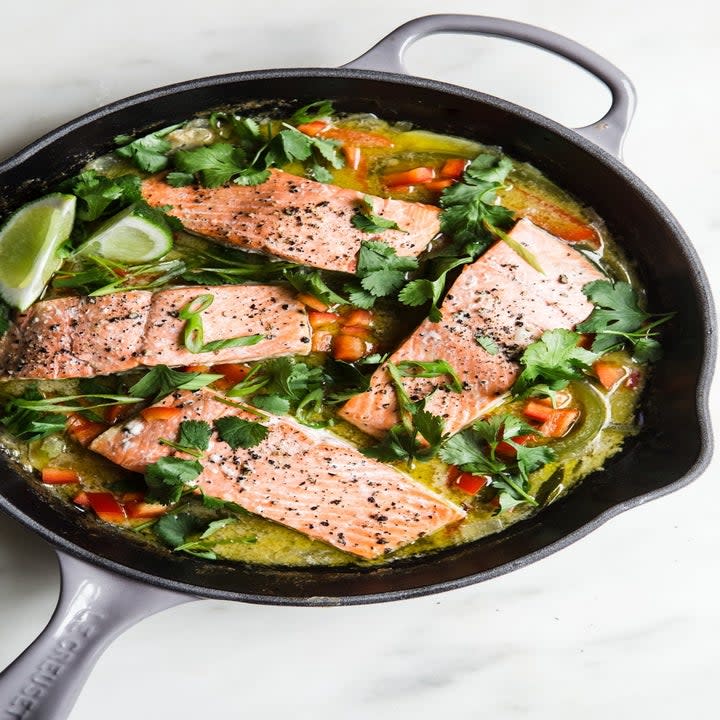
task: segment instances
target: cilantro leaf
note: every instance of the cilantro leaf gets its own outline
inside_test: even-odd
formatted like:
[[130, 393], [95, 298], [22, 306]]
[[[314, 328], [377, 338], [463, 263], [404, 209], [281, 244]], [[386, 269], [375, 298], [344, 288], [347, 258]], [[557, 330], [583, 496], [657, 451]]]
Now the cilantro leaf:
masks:
[[306, 105], [300, 108], [294, 112], [290, 119], [291, 125], [299, 125], [308, 123], [318, 119], [330, 116], [334, 114], [334, 109], [331, 101], [327, 100], [319, 100]]
[[472, 257], [468, 257], [442, 259], [437, 263], [436, 270], [437, 278], [433, 280], [422, 278], [407, 283], [399, 293], [398, 297], [401, 302], [409, 306], [419, 306], [430, 300], [431, 304], [428, 316], [432, 322], [438, 322], [443, 318], [439, 309], [440, 298], [444, 290], [448, 273], [455, 268], [472, 261]]
[[168, 166], [168, 154], [172, 147], [170, 143], [164, 139], [169, 133], [182, 126], [182, 123], [170, 126], [135, 140], [126, 135], [116, 136], [115, 143], [121, 146], [115, 150], [117, 155], [130, 159], [141, 170], [152, 173], [159, 172]]
[[398, 362], [396, 366], [402, 377], [411, 377], [434, 378], [446, 375], [451, 378], [448, 388], [455, 392], [462, 392], [463, 388], [462, 382], [456, 371], [444, 358], [432, 361], [420, 361], [410, 360]]
[[288, 398], [275, 394], [254, 395], [251, 402], [254, 406], [269, 413], [280, 415], [288, 414], [290, 410], [290, 402]]
[[140, 187], [140, 178], [135, 175], [125, 175], [112, 179], [91, 170], [80, 173], [68, 182], [69, 189], [78, 199], [76, 217], [80, 220], [87, 222], [93, 221], [101, 217], [105, 214], [141, 200]]
[[366, 195], [363, 198], [356, 209], [356, 211], [351, 220], [352, 225], [363, 232], [370, 233], [381, 233], [388, 229], [394, 229], [406, 233], [408, 232], [399, 227], [395, 221], [385, 218], [374, 213], [373, 199]]
[[165, 504], [171, 504], [178, 501], [186, 487], [194, 487], [194, 482], [203, 470], [202, 465], [196, 460], [187, 460], [175, 457], [164, 457], [146, 467], [145, 473], [145, 480], [149, 490], [147, 497], [150, 502], [159, 502]]
[[163, 544], [172, 549], [180, 546], [186, 542], [187, 536], [200, 530], [204, 525], [203, 521], [194, 514], [187, 512], [174, 513], [168, 514], [161, 516], [153, 527], [153, 531], [158, 538]]
[[167, 174], [164, 181], [172, 187], [181, 187], [191, 185], [195, 182], [195, 176], [191, 173], [174, 171]]
[[309, 294], [319, 299], [320, 301], [329, 306], [341, 304], [347, 304], [346, 300], [331, 289], [324, 280], [319, 271], [312, 271], [302, 268], [292, 270], [288, 270], [284, 272], [284, 277], [298, 292]]
[[149, 371], [128, 390], [129, 396], [141, 398], [151, 398], [156, 401], [178, 389], [197, 390], [223, 377], [222, 375], [200, 373], [196, 372], [190, 373], [173, 370], [165, 365], [157, 365]]
[[358, 256], [357, 275], [361, 280], [361, 287], [375, 297], [383, 297], [391, 294], [402, 286], [407, 272], [418, 268], [418, 261], [415, 257], [398, 256], [394, 248], [380, 241], [363, 241]]
[[189, 150], [182, 150], [175, 153], [174, 158], [175, 167], [183, 173], [195, 175], [199, 175], [202, 184], [206, 187], [217, 187], [225, 184], [247, 167], [245, 151], [227, 143], [216, 143], [216, 144]]
[[[629, 283], [598, 280], [584, 285], [583, 292], [595, 306], [589, 317], [577, 326], [577, 331], [595, 333], [592, 350], [597, 353], [602, 353], [622, 347], [626, 343], [630, 345], [636, 358], [641, 362], [655, 360], [660, 356], [661, 349], [659, 343], [654, 337], [652, 329], [670, 319], [672, 314], [653, 316], [640, 308], [637, 295]], [[650, 322], [653, 317], [657, 318]]]
[[[555, 458], [555, 452], [546, 445], [528, 446], [515, 440], [520, 435], [538, 434], [536, 430], [516, 416], [506, 413], [493, 415], [487, 419], [474, 423], [472, 427], [453, 436], [445, 443], [438, 453], [443, 461], [458, 467], [464, 472], [488, 476], [491, 486], [498, 490], [502, 511], [522, 502], [537, 505], [537, 501], [528, 491], [530, 474]], [[507, 458], [497, 452], [501, 443], [515, 450], [515, 459]]]
[[377, 298], [362, 288], [362, 287], [347, 283], [343, 288], [348, 297], [349, 302], [356, 307], [364, 309], [371, 309], [374, 305]]
[[269, 431], [267, 427], [257, 422], [247, 420], [234, 416], [220, 417], [214, 421], [214, 426], [221, 440], [225, 442], [234, 450], [241, 447], [247, 449], [255, 446], [264, 440], [267, 436]]
[[544, 332], [540, 339], [527, 347], [520, 359], [524, 369], [513, 387], [513, 394], [521, 394], [538, 381], [546, 383], [555, 390], [565, 386], [569, 380], [582, 378], [597, 357], [597, 353], [584, 349], [578, 345], [580, 338], [579, 334], [565, 329], [556, 329]]
[[319, 182], [326, 183], [331, 183], [333, 180], [333, 175], [328, 169], [317, 163], [314, 163], [306, 172], [307, 176]]
[[513, 217], [513, 212], [503, 207], [495, 204], [497, 190], [501, 187], [512, 167], [511, 161], [507, 158], [484, 153], [477, 156], [466, 168], [461, 181], [445, 189], [440, 198], [440, 204], [443, 209], [440, 216], [441, 231], [452, 239], [453, 245], [449, 252], [453, 254], [471, 255], [474, 260], [492, 243], [495, 234], [494, 229], [508, 227]]
[[257, 169], [249, 167], [243, 169], [234, 177], [233, 182], [238, 185], [243, 186], [251, 186], [261, 184], [267, 181], [270, 175], [269, 171], [266, 169]]
[[212, 430], [209, 424], [205, 421], [193, 420], [186, 420], [181, 422], [179, 427], [178, 444], [183, 446], [200, 450], [207, 450]]

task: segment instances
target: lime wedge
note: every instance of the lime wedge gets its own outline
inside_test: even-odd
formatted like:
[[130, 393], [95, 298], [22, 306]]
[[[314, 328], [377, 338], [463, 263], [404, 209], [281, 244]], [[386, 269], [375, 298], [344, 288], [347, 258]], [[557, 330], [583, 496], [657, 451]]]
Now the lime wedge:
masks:
[[74, 220], [76, 197], [71, 195], [53, 193], [27, 204], [12, 214], [0, 231], [0, 296], [11, 306], [25, 310], [42, 294], [50, 278], [63, 262], [57, 251], [70, 235]]
[[125, 264], [141, 264], [155, 260], [165, 255], [172, 249], [173, 239], [171, 231], [143, 213], [137, 206], [133, 205], [112, 217], [105, 223], [83, 244], [77, 250], [78, 255], [94, 255]]

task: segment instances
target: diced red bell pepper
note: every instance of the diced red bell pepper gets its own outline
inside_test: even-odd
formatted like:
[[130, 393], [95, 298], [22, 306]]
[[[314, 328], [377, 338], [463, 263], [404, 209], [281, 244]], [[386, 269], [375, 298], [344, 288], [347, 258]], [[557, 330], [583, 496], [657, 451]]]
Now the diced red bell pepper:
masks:
[[354, 146], [359, 148], [384, 147], [391, 147], [395, 144], [391, 140], [383, 135], [349, 128], [328, 127], [321, 132], [323, 137], [341, 142], [344, 145]]
[[302, 124], [297, 126], [297, 130], [305, 134], [313, 137], [321, 134], [325, 129], [329, 127], [329, 123], [321, 120], [316, 120], [311, 122]]
[[74, 504], [84, 508], [90, 508], [90, 503], [88, 493], [84, 491], [80, 491], [82, 492], [77, 493], [73, 499]]
[[82, 446], [86, 446], [108, 428], [107, 424], [92, 421], [77, 413], [73, 413], [68, 416], [66, 423], [66, 429], [68, 434], [77, 442]]
[[390, 188], [395, 188], [402, 186], [427, 183], [435, 178], [435, 169], [428, 167], [418, 167], [405, 171], [387, 174], [383, 176], [383, 181], [384, 185]]
[[593, 364], [593, 370], [599, 381], [604, 388], [610, 389], [627, 376], [628, 372], [627, 368], [617, 363], [599, 360]]
[[211, 366], [210, 371], [214, 374], [222, 374], [226, 380], [234, 384], [241, 382], [247, 376], [250, 371], [250, 367], [243, 363], [223, 363]]
[[539, 427], [539, 432], [547, 437], [556, 438], [560, 438], [566, 435], [580, 416], [580, 410], [573, 408], [566, 408], [564, 409], [556, 409], [552, 410], [549, 418]]
[[299, 293], [297, 297], [298, 301], [304, 304], [313, 310], [320, 312], [325, 312], [329, 306], [314, 296], [307, 293]]
[[469, 160], [462, 158], [451, 158], [446, 160], [440, 171], [440, 175], [442, 178], [459, 179], [462, 175], [469, 162]]
[[462, 471], [456, 466], [451, 466], [448, 473], [448, 482], [449, 486], [459, 489], [468, 494], [472, 495], [476, 494], [490, 483], [490, 478], [486, 475], [475, 475], [471, 473]]
[[447, 188], [455, 183], [455, 181], [451, 179], [435, 179], [424, 184], [424, 187], [434, 192], [441, 192]]
[[523, 409], [523, 414], [529, 418], [541, 422], [547, 421], [550, 417], [553, 410], [552, 406], [542, 401], [531, 399], [526, 404]]
[[123, 506], [117, 500], [112, 493], [106, 492], [86, 492], [89, 505], [99, 518], [112, 523], [122, 523], [128, 518]]
[[50, 467], [46, 467], [41, 470], [42, 483], [56, 485], [77, 483], [80, 481], [80, 477], [77, 471], [68, 468]]
[[374, 318], [373, 313], [368, 310], [362, 309], [354, 309], [343, 318], [344, 324], [351, 326], [355, 326], [372, 327], [374, 323]]
[[210, 369], [208, 365], [200, 364], [192, 364], [184, 367], [183, 370], [190, 373], [208, 373]]
[[159, 421], [165, 421], [174, 419], [182, 416], [183, 412], [182, 408], [176, 407], [152, 406], [142, 410], [140, 414], [146, 422]]
[[535, 402], [536, 402], [551, 408], [563, 408], [570, 404], [572, 400], [572, 396], [569, 392], [560, 390], [555, 392], [554, 403], [553, 402], [553, 398], [547, 397], [535, 398]]
[[365, 340], [361, 338], [349, 335], [341, 334], [334, 338], [332, 346], [333, 352], [333, 357], [337, 360], [348, 362], [355, 362], [364, 356], [367, 348]]
[[354, 170], [358, 170], [362, 163], [363, 157], [361, 148], [356, 146], [347, 145], [343, 145], [342, 149], [346, 162], [346, 166]]
[[[502, 441], [496, 446], [496, 453], [501, 456], [507, 458], [514, 458], [517, 454], [516, 448], [508, 442]], [[512, 438], [513, 442], [519, 445], [524, 445], [532, 440], [536, 440], [538, 436], [534, 434], [528, 434], [524, 435], [519, 435]]]
[[334, 313], [310, 310], [308, 313], [309, 323], [313, 329], [334, 327], [340, 322], [341, 318], [338, 314]]
[[115, 424], [122, 415], [127, 406], [123, 404], [117, 404], [106, 407], [104, 413], [104, 418], [107, 423], [111, 425]]

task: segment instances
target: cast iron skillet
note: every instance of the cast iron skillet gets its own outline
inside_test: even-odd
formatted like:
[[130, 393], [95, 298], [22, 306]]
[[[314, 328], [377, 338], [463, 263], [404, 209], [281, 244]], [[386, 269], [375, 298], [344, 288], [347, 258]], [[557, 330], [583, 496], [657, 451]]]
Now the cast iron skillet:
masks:
[[[292, 69], [257, 71], [199, 79], [147, 92], [98, 109], [50, 133], [0, 165], [0, 195], [9, 211], [39, 192], [37, 177], [49, 184], [78, 169], [88, 157], [109, 151], [116, 133], [151, 130], [183, 119], [200, 110], [259, 100], [274, 108], [288, 102], [332, 98], [339, 110], [377, 112], [382, 118], [411, 120], [424, 128], [497, 144], [514, 157], [528, 161], [597, 210], [637, 264], [655, 312], [677, 312], [664, 337], [665, 357], [656, 367], [643, 409], [643, 430], [606, 469], [587, 478], [571, 494], [531, 518], [471, 544], [382, 568], [268, 568], [206, 562], [149, 549], [47, 497], [8, 458], [1, 458], [0, 508], [56, 546], [62, 571], [62, 589], [57, 611], [40, 638], [0, 675], [0, 718], [66, 718], [96, 657], [115, 636], [140, 619], [161, 609], [202, 597], [284, 605], [332, 605], [378, 602], [442, 591], [485, 580], [537, 560], [573, 542], [618, 513], [686, 485], [704, 469], [712, 452], [707, 397], [715, 349], [712, 301], [706, 277], [688, 238], [656, 196], [619, 162], [618, 154], [634, 108], [634, 90], [625, 75], [601, 57], [572, 41], [536, 27], [500, 19], [459, 15], [436, 15], [413, 20], [394, 31], [363, 56], [340, 69]], [[594, 125], [572, 131], [526, 109], [471, 90], [405, 75], [401, 58], [408, 45], [427, 34], [457, 32], [506, 37], [544, 48], [573, 61], [601, 79], [613, 92], [609, 113]]]

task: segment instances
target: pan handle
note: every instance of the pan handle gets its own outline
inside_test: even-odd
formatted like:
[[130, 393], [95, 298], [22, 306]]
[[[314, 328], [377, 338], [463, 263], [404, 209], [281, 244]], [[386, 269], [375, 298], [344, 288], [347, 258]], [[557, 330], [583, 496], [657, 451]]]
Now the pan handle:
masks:
[[533, 45], [568, 59], [593, 74], [608, 87], [612, 95], [611, 107], [601, 119], [590, 125], [574, 129], [580, 134], [619, 158], [622, 151], [622, 145], [634, 112], [636, 96], [634, 88], [628, 77], [618, 68], [588, 48], [568, 38], [536, 26], [505, 19], [483, 16], [456, 14], [436, 14], [413, 19], [390, 33], [364, 54], [342, 67], [408, 74], [402, 61], [409, 45], [426, 36], [441, 33], [477, 34], [506, 38]]
[[140, 620], [161, 610], [196, 599], [190, 596], [160, 589], [131, 580], [87, 564], [58, 552], [61, 571], [61, 591], [57, 607], [49, 623], [32, 645], [0, 674], [0, 720], [64, 720], [69, 715], [82, 688], [97, 659], [114, 638]]

